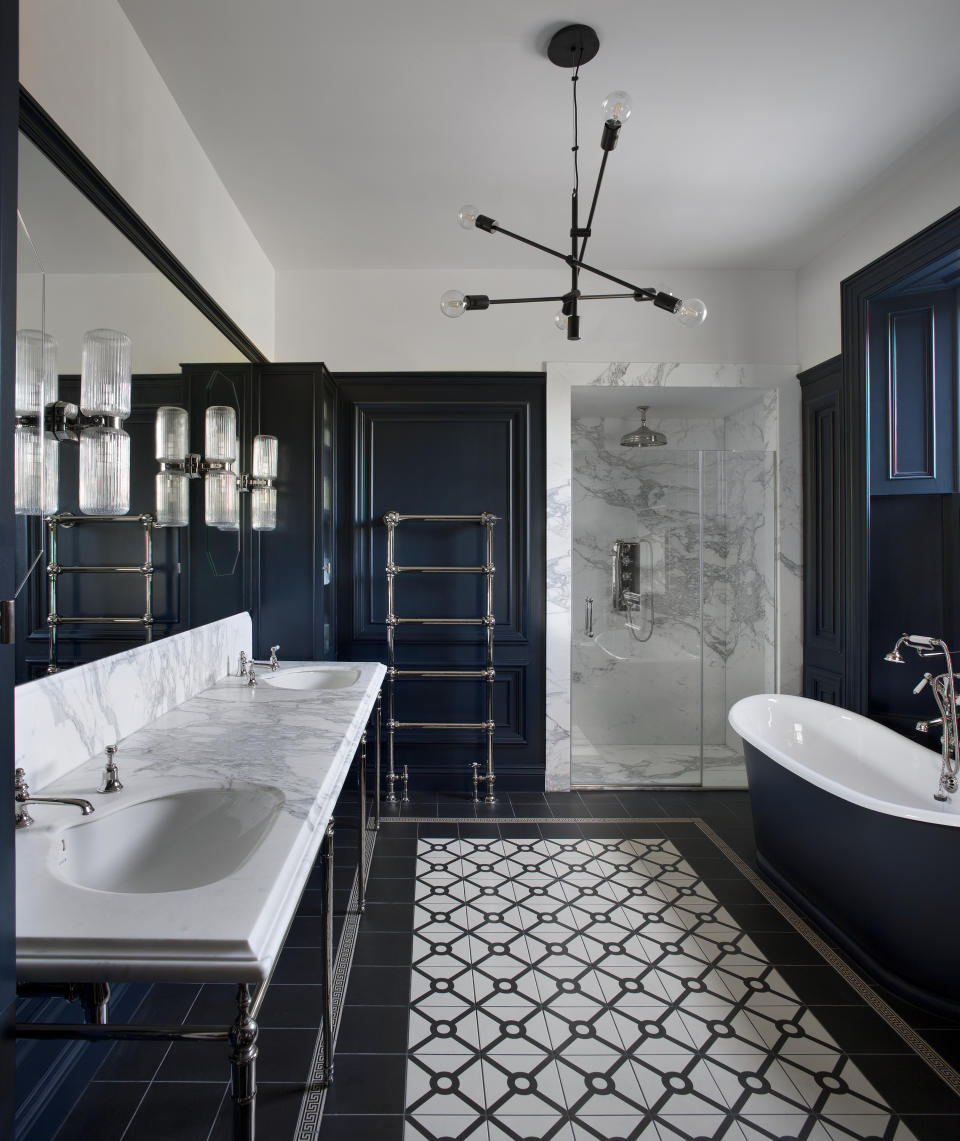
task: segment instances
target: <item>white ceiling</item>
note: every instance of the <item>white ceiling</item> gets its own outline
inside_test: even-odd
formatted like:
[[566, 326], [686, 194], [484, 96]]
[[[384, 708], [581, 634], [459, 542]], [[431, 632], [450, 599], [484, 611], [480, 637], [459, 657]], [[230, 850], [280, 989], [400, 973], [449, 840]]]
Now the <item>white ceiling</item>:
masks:
[[567, 245], [571, 167], [570, 72], [551, 65], [544, 54], [549, 33], [570, 22], [590, 22], [600, 35], [600, 53], [580, 75], [581, 195], [589, 201], [599, 160], [600, 102], [615, 87], [632, 93], [635, 111], [609, 161], [588, 260], [609, 268], [790, 268], [803, 264], [837, 233], [863, 193], [926, 138], [960, 123], [960, 2], [954, 0], [601, 0], [573, 6], [546, 0], [487, 0], [474, 4], [425, 0], [119, 0], [249, 225], [278, 269], [333, 267], [543, 266], [543, 256], [500, 237], [459, 230], [456, 209], [471, 201], [505, 226], [555, 247]]

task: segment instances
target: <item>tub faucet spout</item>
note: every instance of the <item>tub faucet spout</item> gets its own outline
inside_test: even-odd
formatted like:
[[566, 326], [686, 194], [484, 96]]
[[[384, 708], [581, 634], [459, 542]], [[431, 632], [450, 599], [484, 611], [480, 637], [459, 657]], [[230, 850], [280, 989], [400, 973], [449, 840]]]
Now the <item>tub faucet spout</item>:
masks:
[[937, 637], [904, 633], [885, 657], [886, 662], [903, 663], [901, 647], [912, 649], [922, 658], [941, 656], [945, 657], [946, 671], [936, 676], [927, 671], [913, 690], [917, 695], [929, 684], [940, 715], [938, 719], [917, 722], [916, 730], [925, 733], [935, 726], [942, 727], [941, 769], [937, 791], [933, 795], [937, 801], [943, 802], [960, 789], [960, 758], [958, 754], [959, 733], [958, 728], [956, 679], [949, 648], [945, 641]]

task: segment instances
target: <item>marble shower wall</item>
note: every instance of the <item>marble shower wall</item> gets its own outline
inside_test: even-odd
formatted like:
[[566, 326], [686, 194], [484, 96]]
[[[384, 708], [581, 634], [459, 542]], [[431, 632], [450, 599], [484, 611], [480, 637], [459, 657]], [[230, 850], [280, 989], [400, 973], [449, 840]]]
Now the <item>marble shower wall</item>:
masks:
[[[574, 599], [593, 599], [594, 636], [589, 638], [582, 624], [575, 624], [572, 651], [572, 727], [603, 756], [603, 745], [677, 745], [699, 747], [702, 728], [704, 745], [728, 744], [727, 710], [741, 695], [773, 688], [774, 610], [774, 559], [773, 453], [724, 451], [728, 419], [654, 419], [670, 441], [668, 448], [624, 449], [618, 440], [632, 425], [616, 419], [580, 418], [572, 423], [572, 575]], [[613, 609], [612, 544], [617, 539], [639, 540], [636, 588], [645, 601], [627, 611]], [[756, 424], [765, 413], [759, 404], [738, 415], [737, 430], [749, 419]]]
[[[723, 420], [677, 422], [671, 443], [691, 449], [745, 449], [775, 453], [774, 465], [758, 457], [752, 470], [747, 459], [716, 474], [713, 495], [730, 510], [731, 494], [741, 498], [737, 511], [750, 520], [737, 533], [736, 541], [715, 544], [714, 565], [719, 580], [727, 582], [743, 561], [753, 569], [736, 591], [738, 602], [716, 599], [707, 604], [719, 616], [713, 627], [737, 631], [735, 646], [715, 637], [713, 651], [723, 662], [723, 692], [707, 732], [715, 741], [735, 744], [726, 727], [726, 710], [742, 693], [760, 690], [800, 691], [800, 387], [789, 367], [679, 364], [549, 364], [547, 375], [547, 789], [563, 789], [570, 785], [571, 674], [582, 665], [574, 632], [582, 636], [583, 597], [572, 597], [572, 501], [571, 390], [576, 386], [687, 387], [751, 388], [765, 390], [754, 405]], [[648, 644], [650, 674], [670, 678], [669, 692], [688, 685], [687, 674], [694, 668], [683, 658], [673, 657], [669, 668], [661, 661], [655, 633]], [[603, 434], [596, 423], [585, 422], [579, 435], [585, 457]], [[593, 562], [597, 583], [610, 572], [600, 570], [600, 539], [595, 537], [585, 563]], [[770, 628], [771, 622], [750, 623], [761, 612], [773, 612], [774, 635], [751, 638], [749, 629]], [[673, 713], [672, 743], [690, 728], [689, 718]], [[681, 485], [674, 480], [672, 510], [682, 512]], [[669, 422], [661, 422], [651, 410], [651, 419], [669, 435]], [[765, 560], [745, 551], [770, 551]], [[688, 635], [683, 632], [679, 644], [686, 651]], [[708, 694], [719, 690], [710, 682]], [[615, 522], [627, 523], [622, 513]]]

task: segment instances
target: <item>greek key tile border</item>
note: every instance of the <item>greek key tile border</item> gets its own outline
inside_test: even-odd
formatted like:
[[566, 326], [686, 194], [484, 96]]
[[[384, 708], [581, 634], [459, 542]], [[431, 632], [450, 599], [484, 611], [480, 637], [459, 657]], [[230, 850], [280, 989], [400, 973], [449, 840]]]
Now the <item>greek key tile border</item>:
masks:
[[[334, 1051], [343, 1011], [345, 995], [362, 916], [357, 912], [359, 877], [358, 872], [354, 878], [337, 955], [332, 972], [333, 1039]], [[317, 1141], [327, 1090], [321, 1080], [324, 1064], [322, 1024], [318, 1030], [307, 1081], [292, 1141]], [[368, 879], [375, 844], [378, 833], [368, 825], [365, 840], [365, 861]]]

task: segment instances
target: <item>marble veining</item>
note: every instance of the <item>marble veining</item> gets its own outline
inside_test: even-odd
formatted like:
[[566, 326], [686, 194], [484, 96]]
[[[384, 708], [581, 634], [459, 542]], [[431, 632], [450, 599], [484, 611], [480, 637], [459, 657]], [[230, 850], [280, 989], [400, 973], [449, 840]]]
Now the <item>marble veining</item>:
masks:
[[380, 663], [354, 663], [361, 673], [355, 685], [278, 703], [235, 704], [207, 701], [202, 692], [125, 739], [121, 746], [123, 793], [111, 798], [96, 797], [100, 758], [92, 758], [44, 790], [53, 795], [88, 796], [101, 818], [136, 802], [191, 789], [232, 788], [250, 783], [276, 789], [284, 799], [277, 817], [251, 857], [234, 873], [202, 887], [141, 895], [79, 889], [56, 873], [57, 844], [66, 827], [84, 827], [57, 808], [37, 806], [35, 825], [17, 835], [17, 964], [21, 978], [86, 981], [153, 980], [259, 981], [268, 976], [307, 878], [386, 671]]
[[[579, 439], [587, 456], [583, 476], [573, 479], [571, 432], [571, 390], [577, 386], [727, 387], [762, 390], [751, 406], [729, 416], [694, 425], [655, 423], [670, 436], [673, 447], [757, 454], [755, 461], [742, 456], [708, 476], [704, 491], [714, 499], [722, 525], [705, 529], [704, 573], [716, 589], [705, 608], [706, 670], [716, 663], [723, 665], [723, 686], [717, 693], [711, 731], [718, 746], [737, 748], [740, 741], [725, 726], [725, 708], [742, 693], [758, 688], [797, 692], [800, 682], [800, 407], [798, 382], [790, 368], [731, 365], [615, 362], [606, 364], [548, 364], [547, 506], [548, 601], [547, 648], [547, 789], [568, 788], [571, 780], [571, 677], [579, 673], [575, 632], [580, 633], [583, 605], [576, 579], [570, 506], [591, 482], [591, 468], [605, 510], [627, 512], [637, 500], [650, 515], [665, 511], [679, 521], [688, 509], [679, 484], [650, 479], [651, 472], [634, 473], [632, 485], [605, 481], [597, 462], [603, 433], [597, 424], [586, 426]], [[693, 526], [679, 524], [670, 544], [662, 544], [664, 562], [682, 582], [693, 573]], [[587, 561], [600, 573], [601, 555], [608, 565], [607, 538], [591, 523], [592, 549]], [[675, 628], [682, 645], [699, 634], [699, 623], [677, 619]], [[655, 603], [667, 605], [658, 591]], [[761, 457], [773, 453], [773, 463]], [[746, 506], [747, 518], [737, 518]]]
[[252, 623], [248, 613], [242, 613], [15, 687], [16, 765], [25, 769], [32, 790], [36, 792], [83, 761], [148, 724], [225, 675], [242, 650], [251, 655]]

